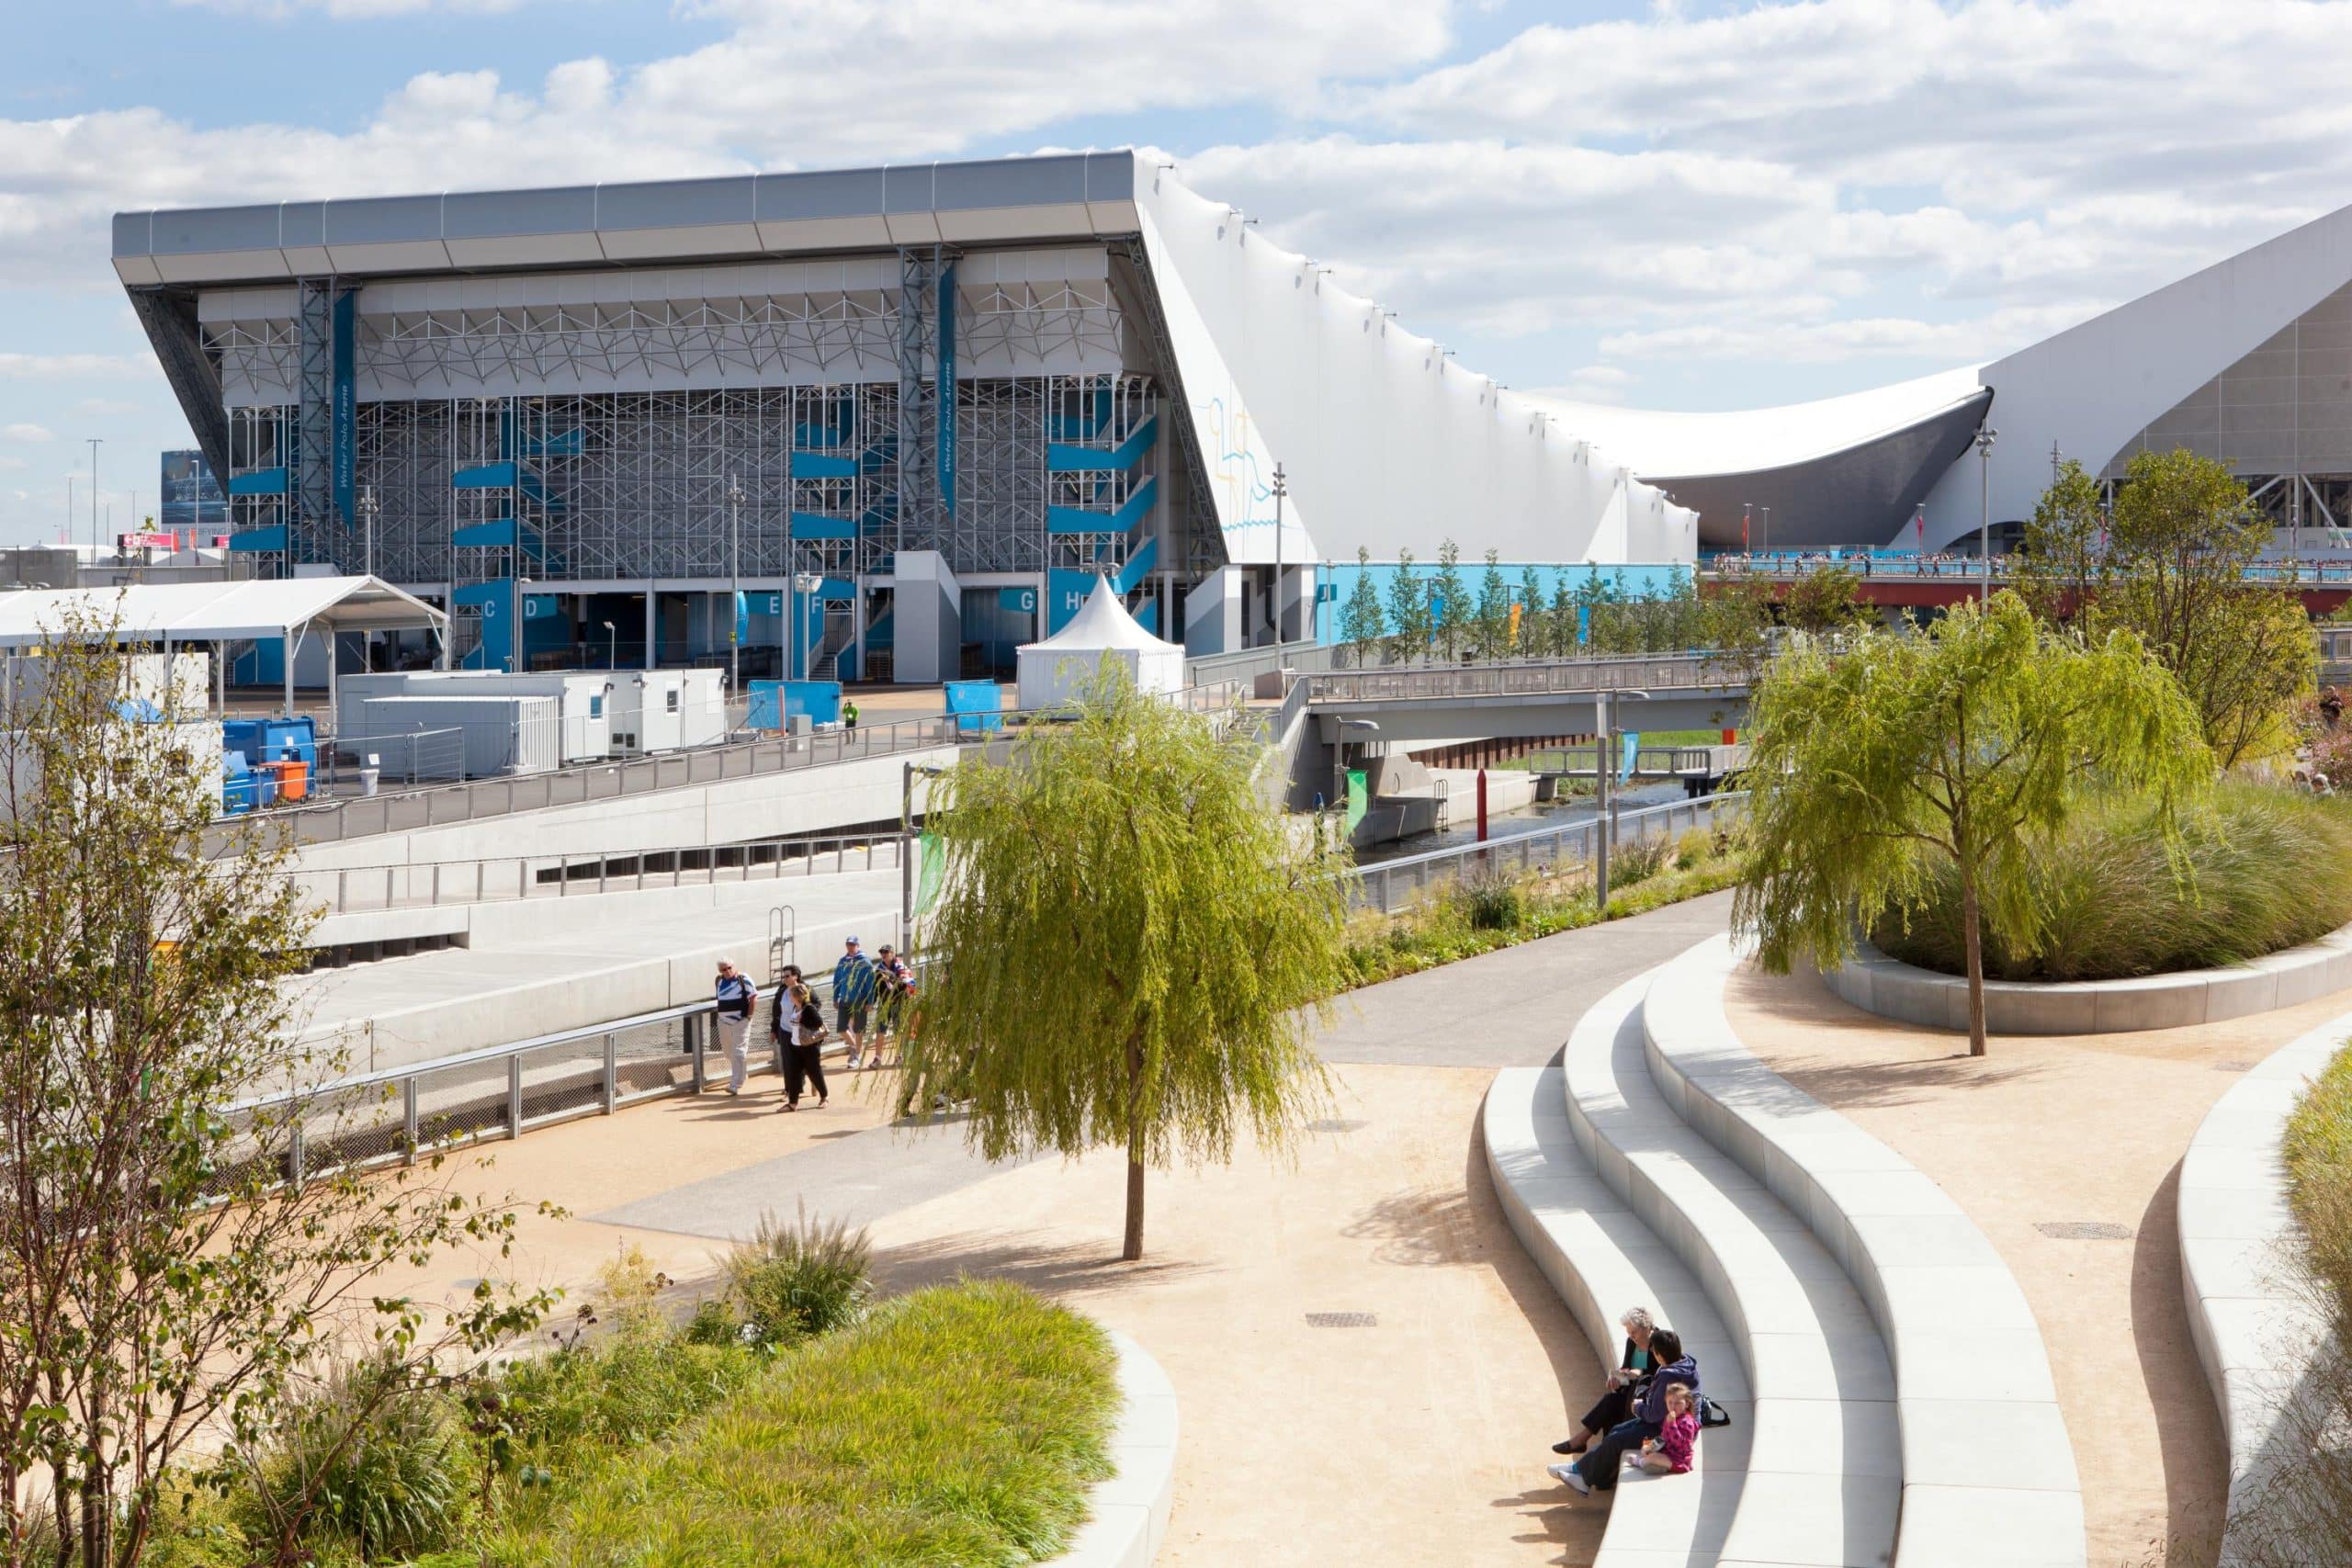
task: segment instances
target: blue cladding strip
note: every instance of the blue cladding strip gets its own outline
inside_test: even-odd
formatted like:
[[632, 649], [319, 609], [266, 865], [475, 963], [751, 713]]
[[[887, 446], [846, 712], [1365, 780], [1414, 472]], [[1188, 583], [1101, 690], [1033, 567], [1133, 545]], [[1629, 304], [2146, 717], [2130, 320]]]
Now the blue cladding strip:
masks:
[[821, 600], [831, 602], [854, 601], [856, 596], [854, 583], [848, 578], [824, 577], [817, 596]]
[[1132, 591], [1151, 570], [1156, 561], [1158, 539], [1156, 536], [1146, 541], [1142, 548], [1135, 554], [1120, 570], [1114, 581], [1114, 589], [1123, 595]]
[[232, 535], [229, 548], [239, 551], [283, 551], [287, 547], [287, 529], [282, 525], [243, 530]]
[[519, 475], [518, 465], [512, 460], [460, 469], [452, 475], [452, 489], [513, 488], [517, 485]]
[[806, 452], [795, 452], [790, 458], [790, 475], [797, 479], [854, 479], [859, 471], [859, 458], [848, 455]]
[[1106, 513], [1076, 508], [1048, 506], [1047, 525], [1048, 534], [1104, 534], [1125, 533], [1148, 513], [1156, 498], [1157, 476], [1148, 476], [1114, 513]]
[[1157, 636], [1157, 619], [1159, 609], [1158, 599], [1148, 599], [1133, 613], [1133, 617], [1143, 629]]
[[830, 539], [845, 540], [857, 538], [857, 524], [853, 520], [795, 512], [791, 516], [790, 534], [794, 539]]
[[1157, 415], [1146, 419], [1115, 450], [1048, 443], [1047, 468], [1050, 472], [1123, 471], [1136, 467], [1149, 451], [1157, 437]]
[[227, 492], [232, 495], [282, 495], [288, 492], [288, 470], [283, 467], [254, 470], [231, 477]]
[[462, 548], [492, 548], [514, 547], [517, 536], [514, 521], [508, 517], [459, 526], [452, 532], [452, 547]]

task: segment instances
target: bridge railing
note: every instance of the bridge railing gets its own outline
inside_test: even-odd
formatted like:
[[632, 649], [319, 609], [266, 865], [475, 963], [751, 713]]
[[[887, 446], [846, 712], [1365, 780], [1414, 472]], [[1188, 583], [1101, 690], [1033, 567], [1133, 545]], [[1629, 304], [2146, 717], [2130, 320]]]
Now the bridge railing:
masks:
[[1736, 655], [1695, 650], [1680, 654], [1332, 672], [1306, 676], [1311, 702], [1376, 702], [1404, 700], [1587, 694], [1609, 691], [1713, 688], [1745, 680], [1745, 665]]
[[[1789, 579], [1832, 570], [1848, 570], [1867, 579], [1983, 583], [1987, 563], [1980, 557], [1894, 552], [1869, 554], [1791, 553], [1781, 554], [1725, 555], [1708, 558], [1700, 564], [1700, 575], [1724, 578]], [[2245, 581], [2278, 585], [2352, 586], [2352, 561], [2275, 560], [2249, 561], [2240, 572]], [[2020, 563], [1996, 554], [1991, 560], [1991, 576], [1996, 583], [2011, 580]]]
[[[1593, 863], [1599, 843], [1600, 818], [1591, 819], [1359, 867], [1348, 874], [1351, 909], [1393, 915], [1413, 907], [1476, 875], [1554, 874]], [[1730, 792], [1618, 814], [1614, 844], [1662, 838], [1668, 840], [1694, 828], [1710, 830], [1745, 817], [1747, 802], [1746, 792]]]

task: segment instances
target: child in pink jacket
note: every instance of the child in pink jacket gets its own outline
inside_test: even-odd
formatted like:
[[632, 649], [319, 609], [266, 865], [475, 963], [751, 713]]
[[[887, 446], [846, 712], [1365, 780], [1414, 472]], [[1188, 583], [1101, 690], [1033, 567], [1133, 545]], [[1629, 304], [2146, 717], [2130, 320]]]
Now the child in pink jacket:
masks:
[[1700, 1428], [1690, 1391], [1685, 1384], [1676, 1383], [1668, 1386], [1665, 1395], [1667, 1416], [1657, 1438], [1642, 1443], [1638, 1462], [1647, 1471], [1662, 1473], [1687, 1473], [1692, 1468]]

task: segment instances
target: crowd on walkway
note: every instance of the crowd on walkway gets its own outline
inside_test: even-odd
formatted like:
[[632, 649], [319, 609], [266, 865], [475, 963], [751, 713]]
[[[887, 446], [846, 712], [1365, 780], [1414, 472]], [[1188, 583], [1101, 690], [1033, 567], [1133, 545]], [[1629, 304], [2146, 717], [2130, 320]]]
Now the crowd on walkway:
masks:
[[1554, 1451], [1571, 1458], [1548, 1467], [1549, 1473], [1582, 1496], [1613, 1490], [1627, 1462], [1651, 1473], [1683, 1474], [1693, 1469], [1702, 1426], [1727, 1424], [1728, 1417], [1702, 1394], [1698, 1365], [1672, 1329], [1657, 1325], [1646, 1308], [1634, 1307], [1620, 1321], [1627, 1335], [1619, 1364], [1609, 1374], [1598, 1401], [1582, 1417], [1577, 1432], [1555, 1446]]
[[[887, 942], [870, 958], [858, 937], [851, 935], [830, 976], [834, 1010], [832, 1031], [846, 1047], [845, 1071], [876, 1071], [886, 1066], [886, 1047], [902, 1043], [919, 984], [913, 967]], [[784, 1083], [778, 1111], [794, 1111], [811, 1090], [820, 1110], [830, 1099], [822, 1055], [831, 1037], [813, 987], [798, 964], [786, 964], [778, 971], [767, 1023], [776, 1069]], [[751, 1071], [751, 1036], [760, 1000], [759, 987], [729, 960], [718, 962], [712, 1010], [729, 1068], [726, 1094], [741, 1096]]]

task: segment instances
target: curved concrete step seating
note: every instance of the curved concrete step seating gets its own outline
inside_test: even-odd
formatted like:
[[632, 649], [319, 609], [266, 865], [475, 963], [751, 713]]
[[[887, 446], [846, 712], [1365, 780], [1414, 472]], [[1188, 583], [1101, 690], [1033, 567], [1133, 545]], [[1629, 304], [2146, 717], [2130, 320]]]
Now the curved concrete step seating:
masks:
[[1724, 983], [1738, 962], [1729, 938], [1713, 938], [1657, 970], [1642, 1014], [1645, 1061], [1672, 1111], [1807, 1224], [1867, 1301], [1894, 1366], [1903, 1495], [1895, 1568], [2082, 1568], [2086, 1551], [2078, 1477], [2038, 1325], [2012, 1274], [1982, 1233], [1941, 1189], [1889, 1148], [1769, 1069], [1732, 1035], [1723, 1007]]
[[2352, 1031], [2352, 1013], [2330, 1021], [2271, 1054], [2220, 1099], [2198, 1127], [2181, 1166], [2177, 1206], [2184, 1284], [2192, 1337], [2220, 1411], [2230, 1456], [2230, 1508], [2221, 1560], [2224, 1565], [2250, 1560], [2256, 1548], [2269, 1548], [2268, 1561], [2294, 1554], [2278, 1550], [2297, 1526], [2290, 1496], [2285, 1509], [2250, 1517], [2240, 1510], [2268, 1477], [2301, 1461], [2306, 1449], [2299, 1424], [2284, 1419], [2284, 1400], [2300, 1382], [2282, 1347], [2323, 1347], [2330, 1337], [2324, 1314], [2301, 1284], [2290, 1261], [2301, 1240], [2289, 1205], [2281, 1147], [2285, 1126], [2308, 1080], [2321, 1073]]
[[[1481, 1114], [1487, 1165], [1498, 1200], [1512, 1228], [1583, 1329], [1603, 1365], [1614, 1366], [1623, 1341], [1618, 1319], [1628, 1307], [1641, 1303], [1701, 1346], [1724, 1345], [1728, 1335], [1700, 1286], [1675, 1255], [1594, 1172], [1576, 1148], [1565, 1108], [1563, 1073], [1555, 1067], [1504, 1069], [1490, 1087]], [[1714, 1568], [1740, 1495], [1753, 1429], [1747, 1402], [1725, 1397], [1730, 1386], [1702, 1368], [1702, 1381], [1735, 1414], [1735, 1425], [1702, 1436], [1696, 1472], [1681, 1478], [1628, 1472], [1617, 1489], [1593, 1568]], [[1570, 1389], [1562, 1436], [1597, 1390]], [[1530, 1454], [1531, 1470], [1550, 1455]]]
[[1728, 1332], [1724, 1339], [1692, 1344], [1705, 1388], [1752, 1397], [1752, 1436], [1746, 1482], [1724, 1540], [1721, 1562], [1826, 1568], [1881, 1568], [1894, 1551], [1901, 1484], [1892, 1369], [1871, 1314], [1837, 1259], [1773, 1194], [1682, 1121], [1645, 1059], [1645, 1024], [1650, 976], [1620, 987], [1579, 1021], [1564, 1052], [1566, 1103], [1577, 1144], [1606, 1182], [1690, 1269]]

